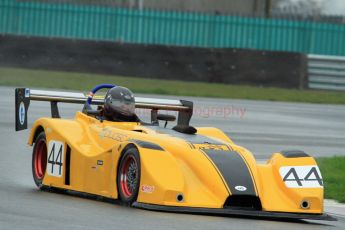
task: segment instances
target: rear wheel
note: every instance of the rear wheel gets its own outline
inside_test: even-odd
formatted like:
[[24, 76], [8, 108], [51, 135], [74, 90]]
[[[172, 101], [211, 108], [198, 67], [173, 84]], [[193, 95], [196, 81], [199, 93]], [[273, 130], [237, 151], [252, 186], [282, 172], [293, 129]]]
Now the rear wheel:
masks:
[[131, 205], [137, 198], [139, 190], [141, 169], [140, 166], [140, 159], [139, 154], [137, 149], [133, 147], [129, 147], [122, 156], [120, 162], [118, 169], [117, 176], [117, 184], [119, 197], [122, 202], [127, 205]]
[[33, 178], [36, 185], [41, 189], [43, 188], [42, 183], [45, 175], [47, 163], [47, 150], [46, 137], [44, 132], [41, 132], [36, 138], [33, 150], [32, 159], [32, 168]]

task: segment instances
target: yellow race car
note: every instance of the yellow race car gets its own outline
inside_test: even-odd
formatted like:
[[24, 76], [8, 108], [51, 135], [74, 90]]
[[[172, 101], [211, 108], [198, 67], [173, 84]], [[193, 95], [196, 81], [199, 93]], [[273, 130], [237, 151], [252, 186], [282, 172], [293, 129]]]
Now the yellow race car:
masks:
[[[251, 216], [267, 218], [336, 220], [323, 211], [323, 180], [315, 160], [304, 152], [295, 150], [277, 152], [264, 164], [257, 163], [252, 154], [244, 148], [237, 145], [219, 129], [210, 127], [193, 127], [189, 124], [193, 111], [193, 103], [189, 101], [134, 97], [128, 88], [105, 84], [96, 87], [87, 95], [80, 93], [34, 90], [19, 88], [15, 89], [16, 131], [27, 129], [27, 117], [30, 101], [50, 101], [52, 117], [44, 117], [34, 121], [28, 141], [28, 145], [33, 145], [32, 170], [35, 183], [41, 189], [57, 188], [68, 191], [75, 191], [118, 200], [127, 205], [143, 209], [173, 212], [230, 216]], [[59, 114], [58, 103], [71, 103], [84, 104], [82, 111], [76, 113], [74, 119], [62, 119]], [[133, 111], [138, 108], [151, 110], [151, 122], [146, 123], [140, 120]], [[178, 111], [177, 124], [172, 128], [167, 128], [165, 123], [175, 120], [175, 116], [159, 113], [160, 110]], [[104, 88], [109, 90], [105, 96], [94, 97], [97, 91]]]

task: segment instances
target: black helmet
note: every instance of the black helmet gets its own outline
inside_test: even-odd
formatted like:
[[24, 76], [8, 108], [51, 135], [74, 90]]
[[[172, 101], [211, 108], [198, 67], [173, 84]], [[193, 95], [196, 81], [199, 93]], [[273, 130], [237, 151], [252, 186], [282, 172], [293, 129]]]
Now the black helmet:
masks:
[[107, 93], [104, 100], [104, 114], [107, 119], [116, 121], [117, 120], [129, 121], [136, 117], [135, 112], [135, 99], [133, 93], [128, 89], [124, 87], [118, 86], [111, 88]]

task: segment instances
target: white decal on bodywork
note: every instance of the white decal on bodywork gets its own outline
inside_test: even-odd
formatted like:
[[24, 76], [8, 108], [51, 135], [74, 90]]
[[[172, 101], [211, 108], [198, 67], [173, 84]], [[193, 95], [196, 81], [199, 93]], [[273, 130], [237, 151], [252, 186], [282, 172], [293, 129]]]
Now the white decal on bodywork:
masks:
[[318, 166], [314, 165], [309, 165], [311, 166], [289, 166], [281, 167], [279, 170], [280, 175], [286, 186], [290, 188], [319, 188], [323, 187], [323, 182], [321, 174], [319, 169]]
[[25, 121], [25, 112], [26, 114], [24, 102], [21, 102], [19, 108], [19, 115], [18, 113], [19, 117], [19, 121], [21, 125], [24, 125]]
[[47, 156], [47, 171], [48, 175], [56, 177], [61, 177], [63, 173], [64, 157], [64, 143], [59, 141], [58, 141], [53, 140], [49, 142]]

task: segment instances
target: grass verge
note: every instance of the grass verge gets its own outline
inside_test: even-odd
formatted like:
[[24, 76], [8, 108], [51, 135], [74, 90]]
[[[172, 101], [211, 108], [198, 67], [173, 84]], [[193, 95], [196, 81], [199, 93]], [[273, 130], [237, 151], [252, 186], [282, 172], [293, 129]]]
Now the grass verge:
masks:
[[140, 93], [161, 94], [183, 96], [195, 96], [238, 99], [263, 100], [276, 101], [301, 102], [331, 104], [345, 104], [345, 92], [309, 90], [282, 89], [280, 88], [264, 88], [249, 86], [244, 86], [208, 83], [153, 79], [92, 74], [64, 72], [49, 71], [7, 68], [0, 68], [0, 85], [4, 86], [53, 88], [75, 90], [87, 91], [98, 84], [105, 83], [112, 83], [130, 88], [135, 93]]
[[329, 199], [334, 199], [340, 202], [345, 203], [345, 171], [344, 173], [345, 165], [345, 157], [333, 157], [331, 158], [318, 158], [317, 161], [321, 171], [323, 177], [325, 189], [325, 197]]

